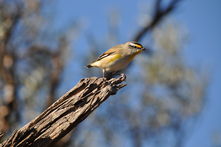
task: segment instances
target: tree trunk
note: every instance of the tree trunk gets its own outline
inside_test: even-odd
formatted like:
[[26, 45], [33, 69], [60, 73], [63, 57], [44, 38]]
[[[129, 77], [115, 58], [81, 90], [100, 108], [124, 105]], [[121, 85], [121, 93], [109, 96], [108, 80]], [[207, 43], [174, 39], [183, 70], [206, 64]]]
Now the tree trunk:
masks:
[[0, 146], [47, 146], [59, 140], [74, 128], [82, 121], [92, 112], [103, 102], [111, 95], [115, 95], [118, 90], [127, 85], [122, 83], [126, 78], [125, 74], [119, 77], [108, 80], [105, 78], [99, 78], [95, 77], [82, 79], [78, 84], [65, 94], [62, 96], [54, 103], [38, 116], [30, 122], [23, 127], [13, 133], [8, 139], [3, 142]]

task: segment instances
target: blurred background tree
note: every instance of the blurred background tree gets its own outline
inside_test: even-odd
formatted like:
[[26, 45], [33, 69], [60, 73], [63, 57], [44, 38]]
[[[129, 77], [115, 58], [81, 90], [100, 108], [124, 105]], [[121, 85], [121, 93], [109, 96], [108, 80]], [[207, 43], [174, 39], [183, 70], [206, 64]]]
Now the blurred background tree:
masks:
[[57, 96], [57, 89], [59, 85], [62, 73], [64, 67], [69, 46], [69, 40], [71, 29], [67, 30], [53, 30], [53, 22], [52, 18], [47, 11], [50, 1], [30, 0], [20, 1], [14, 0], [12, 1], [1, 1], [0, 4], [0, 61], [0, 85], [1, 89], [0, 94], [1, 99], [0, 114], [0, 131], [4, 133], [7, 132], [9, 133], [22, 124], [26, 123], [45, 108], [51, 104]]
[[[52, 103], [61, 94], [68, 90], [74, 83], [69, 80], [65, 80], [65, 76], [73, 76], [77, 79], [82, 78], [79, 74], [87, 76], [95, 75], [99, 74], [96, 69], [92, 70], [82, 70], [85, 65], [106, 49], [116, 44], [130, 40], [134, 40], [139, 41], [152, 51], [152, 54], [142, 54], [130, 67], [127, 71], [127, 80], [128, 86], [116, 96], [110, 99], [104, 104], [78, 128], [58, 142], [58, 146], [143, 146], [182, 146], [188, 132], [190, 132], [197, 117], [202, 110], [205, 100], [207, 84], [207, 77], [197, 69], [188, 66], [186, 62], [182, 57], [182, 50], [188, 42], [188, 35], [183, 27], [168, 15], [172, 13], [183, 3], [178, 0], [173, 0], [165, 2], [161, 0], [151, 1], [151, 8], [145, 8], [140, 14], [139, 19], [140, 27], [131, 37], [131, 33], [126, 34], [125, 38], [121, 38], [119, 16], [117, 10], [112, 11], [108, 19], [108, 30], [102, 39], [98, 39], [97, 35], [88, 30], [84, 36], [87, 40], [86, 45], [82, 45], [84, 49], [74, 50], [74, 40], [80, 36], [78, 32], [83, 31], [82, 26], [85, 22], [77, 21], [70, 22], [68, 26], [63, 25], [59, 30], [56, 25], [56, 18], [55, 5], [56, 1], [42, 0], [4, 0], [0, 2], [0, 131], [5, 136], [10, 135], [13, 130], [23, 125], [33, 118]], [[73, 53], [84, 52], [80, 61], [78, 57], [74, 58], [70, 57]], [[70, 70], [73, 67], [72, 73], [64, 74], [64, 71]]]

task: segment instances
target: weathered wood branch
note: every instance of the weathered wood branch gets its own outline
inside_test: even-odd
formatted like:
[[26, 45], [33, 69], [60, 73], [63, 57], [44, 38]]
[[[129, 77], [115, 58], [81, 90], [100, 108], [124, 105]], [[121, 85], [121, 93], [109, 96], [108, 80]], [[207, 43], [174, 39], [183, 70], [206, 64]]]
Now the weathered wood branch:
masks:
[[78, 125], [82, 121], [91, 113], [103, 102], [111, 95], [115, 95], [118, 90], [126, 85], [121, 83], [127, 78], [124, 74], [119, 77], [107, 80], [106, 78], [99, 78], [95, 77], [82, 79], [78, 84], [65, 94], [62, 96], [54, 103], [38, 116], [33, 120], [27, 124], [23, 127], [13, 133], [8, 139], [3, 142], [0, 146], [47, 146], [54, 142], [58, 141], [60, 139]]

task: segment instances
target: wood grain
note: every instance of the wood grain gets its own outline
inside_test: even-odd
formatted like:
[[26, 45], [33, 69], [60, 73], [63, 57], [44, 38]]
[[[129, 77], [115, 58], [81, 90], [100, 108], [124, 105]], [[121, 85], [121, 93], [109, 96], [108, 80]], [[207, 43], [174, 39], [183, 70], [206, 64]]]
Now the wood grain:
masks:
[[106, 78], [99, 78], [95, 77], [82, 79], [70, 90], [62, 96], [54, 103], [38, 116], [30, 122], [23, 127], [16, 131], [14, 131], [12, 135], [0, 145], [1, 146], [47, 146], [59, 140], [74, 128], [81, 122], [91, 113], [103, 102], [111, 95], [114, 95], [120, 89], [127, 85], [121, 82], [125, 81], [126, 77], [123, 73], [120, 77], [107, 80]]

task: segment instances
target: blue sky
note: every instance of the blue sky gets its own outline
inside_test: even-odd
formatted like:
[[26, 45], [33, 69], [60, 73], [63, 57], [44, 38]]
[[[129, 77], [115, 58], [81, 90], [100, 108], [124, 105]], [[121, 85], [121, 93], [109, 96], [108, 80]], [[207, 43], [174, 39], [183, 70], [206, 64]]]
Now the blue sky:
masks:
[[[207, 99], [203, 111], [195, 125], [194, 130], [189, 133], [184, 147], [190, 147], [201, 146], [206, 147], [211, 146], [212, 134], [217, 132], [221, 133], [221, 68], [220, 64], [221, 52], [221, 0], [184, 0], [177, 11], [171, 16], [177, 21], [187, 28], [190, 40], [186, 46], [185, 44], [185, 51], [184, 53], [186, 61], [192, 66], [197, 67], [200, 69], [205, 67], [208, 72], [212, 74], [210, 80], [210, 85], [208, 88]], [[57, 14], [58, 24], [62, 26], [63, 25], [78, 20], [84, 24], [81, 28], [83, 33], [88, 31], [94, 34], [98, 41], [103, 39], [103, 35], [108, 29], [108, 23], [107, 18], [112, 10], [117, 10], [120, 14], [120, 39], [124, 38], [125, 40], [119, 40], [123, 42], [126, 41], [135, 33], [139, 27], [137, 22], [138, 18], [137, 17], [141, 10], [137, 9], [142, 5], [147, 4], [151, 0], [114, 0], [110, 1], [104, 0], [97, 0], [89, 1], [83, 0], [79, 1], [65, 0], [60, 0], [57, 4]], [[81, 34], [77, 41], [76, 45], [83, 44], [82, 48], [85, 48], [86, 40], [84, 40], [82, 36], [86, 34]], [[129, 37], [125, 38], [123, 34], [128, 33], [128, 29], [132, 33], [125, 35]], [[74, 76], [72, 81], [79, 81], [79, 76], [74, 80]], [[126, 27], [123, 26], [127, 23]], [[72, 55], [76, 57], [78, 55]]]
[[203, 147], [211, 146], [212, 134], [217, 133], [221, 133], [221, 97], [220, 99], [221, 91], [221, 68], [220, 64], [221, 52], [221, 28], [220, 30], [221, 22], [221, 16], [220, 18], [221, 10], [220, 8], [221, 4], [221, 0], [201, 0], [200, 2], [196, 0], [188, 0], [183, 4], [178, 13], [175, 17], [183, 23], [188, 29], [190, 34], [191, 40], [185, 49], [186, 51], [185, 55], [187, 60], [191, 65], [195, 65], [208, 67], [209, 72], [212, 74], [210, 85], [208, 88], [208, 95], [205, 107], [199, 119], [195, 125], [195, 129], [189, 137], [186, 144], [187, 147], [198, 146], [205, 146]]

